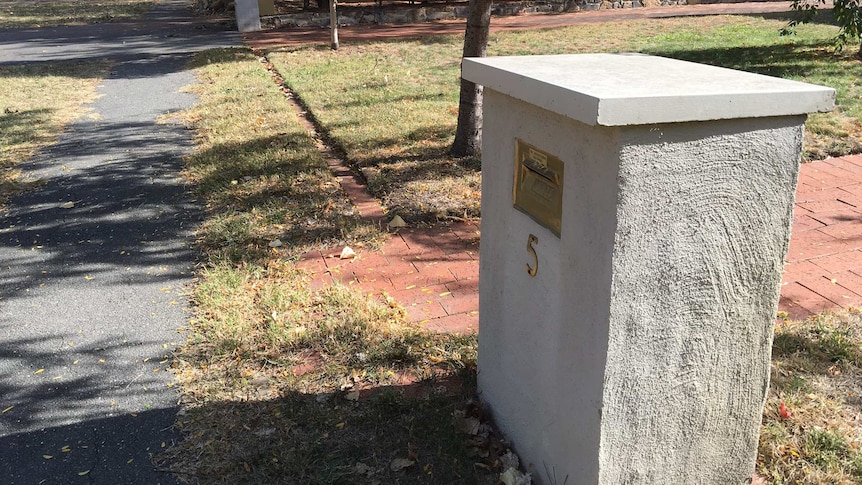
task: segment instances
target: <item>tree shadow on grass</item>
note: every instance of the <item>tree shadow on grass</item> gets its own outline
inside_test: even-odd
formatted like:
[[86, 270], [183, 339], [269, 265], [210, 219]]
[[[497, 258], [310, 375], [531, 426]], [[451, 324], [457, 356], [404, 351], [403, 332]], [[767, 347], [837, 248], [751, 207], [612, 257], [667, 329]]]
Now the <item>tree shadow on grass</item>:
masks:
[[[369, 191], [382, 200], [388, 209], [411, 221], [432, 221], [441, 215], [478, 217], [480, 213], [479, 191], [481, 164], [478, 157], [455, 159], [449, 155], [454, 126], [441, 125], [416, 129], [401, 138], [373, 139], [360, 150], [378, 154], [359, 161], [351, 161], [367, 178]], [[396, 149], [397, 153], [387, 154], [388, 149]]]
[[495, 483], [500, 471], [493, 468], [498, 450], [492, 440], [458, 431], [457, 410], [467, 408], [467, 397], [475, 394], [475, 373], [467, 372], [410, 384], [387, 386], [363, 391], [347, 400], [345, 392], [321, 394], [286, 391], [277, 399], [209, 403], [191, 408], [181, 419], [186, 434], [196, 436], [159, 457], [163, 467], [193, 475], [202, 483], [237, 483], [332, 484], [383, 483], [462, 484]]
[[785, 78], [797, 78], [806, 77], [816, 72], [821, 76], [845, 76], [845, 68], [838, 62], [824, 63], [824, 57], [838, 59], [834, 54], [834, 45], [829, 42], [799, 42], [792, 44], [781, 44], [761, 46], [697, 49], [647, 49], [645, 53], [751, 72]]
[[4, 107], [0, 113], [0, 139], [5, 149], [12, 145], [16, 145], [28, 142], [33, 142], [37, 143], [46, 139], [44, 138], [36, 138], [35, 134], [43, 130], [39, 129], [50, 123], [51, 117], [55, 110], [47, 109], [24, 109], [20, 110], [13, 107]]
[[317, 149], [303, 132], [267, 137], [239, 143], [231, 142], [219, 144], [191, 155], [188, 162], [199, 195], [209, 201], [214, 215], [205, 222], [201, 243], [211, 255], [210, 259], [232, 262], [259, 263], [271, 257], [272, 248], [268, 244], [278, 238], [284, 244], [278, 249], [294, 257], [310, 249], [357, 241], [371, 244], [378, 235], [372, 224], [362, 220], [320, 159]]
[[[789, 11], [787, 12], [780, 12], [756, 14], [746, 14], [745, 16], [770, 20], [779, 20], [788, 22], [800, 16], [795, 12]], [[817, 24], [838, 26], [839, 25], [831, 9], [825, 8], [821, 6], [816, 16], [811, 21], [812, 24]]]

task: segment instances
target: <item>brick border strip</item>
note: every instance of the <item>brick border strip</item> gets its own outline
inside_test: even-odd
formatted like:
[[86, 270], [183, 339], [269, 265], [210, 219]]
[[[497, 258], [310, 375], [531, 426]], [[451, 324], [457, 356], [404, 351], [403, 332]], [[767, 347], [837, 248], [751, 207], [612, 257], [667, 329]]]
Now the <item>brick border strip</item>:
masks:
[[355, 173], [346, 161], [346, 152], [334, 142], [330, 134], [308, 108], [307, 104], [288, 86], [283, 77], [260, 48], [251, 50], [274, 80], [275, 83], [294, 109], [301, 123], [313, 139], [319, 151], [323, 155], [325, 162], [360, 215], [361, 220], [383, 226], [386, 214], [380, 202], [369, 194], [367, 190], [367, 181], [359, 174]]

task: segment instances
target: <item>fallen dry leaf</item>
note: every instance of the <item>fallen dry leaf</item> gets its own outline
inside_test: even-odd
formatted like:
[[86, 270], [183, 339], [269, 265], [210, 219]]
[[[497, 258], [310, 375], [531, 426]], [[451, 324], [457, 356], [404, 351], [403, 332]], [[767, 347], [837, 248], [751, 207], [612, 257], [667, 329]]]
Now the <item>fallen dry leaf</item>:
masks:
[[371, 467], [361, 462], [357, 462], [354, 468], [355, 473], [360, 475], [364, 475], [369, 477], [374, 474], [375, 470]]
[[406, 227], [408, 226], [406, 222], [398, 215], [395, 215], [390, 221], [387, 225], [390, 229], [401, 228]]
[[390, 464], [390, 470], [397, 472], [402, 470], [411, 466], [415, 463], [413, 460], [402, 458], [395, 458]]
[[470, 417], [466, 417], [464, 418], [459, 418], [454, 420], [455, 427], [459, 432], [472, 435], [476, 435], [478, 434], [481, 423], [478, 419]]

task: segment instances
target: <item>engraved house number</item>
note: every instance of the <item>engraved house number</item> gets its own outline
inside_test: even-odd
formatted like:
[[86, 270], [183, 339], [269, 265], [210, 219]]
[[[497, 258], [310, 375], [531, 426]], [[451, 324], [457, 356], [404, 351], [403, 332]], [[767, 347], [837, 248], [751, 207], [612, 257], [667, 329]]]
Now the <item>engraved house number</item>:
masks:
[[533, 245], [538, 242], [538, 238], [534, 235], [530, 234], [528, 238], [527, 245], [526, 247], [528, 252], [532, 257], [533, 261], [532, 267], [529, 263], [526, 264], [526, 268], [528, 273], [531, 277], [535, 277], [537, 273], [538, 269], [538, 259], [537, 254]]

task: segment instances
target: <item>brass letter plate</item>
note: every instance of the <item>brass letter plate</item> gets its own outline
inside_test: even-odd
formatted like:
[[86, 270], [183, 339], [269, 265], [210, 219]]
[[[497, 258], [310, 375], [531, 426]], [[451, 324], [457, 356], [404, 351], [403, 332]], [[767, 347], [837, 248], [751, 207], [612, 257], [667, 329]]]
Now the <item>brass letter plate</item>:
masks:
[[538, 223], [546, 227], [559, 237], [561, 229], [564, 164], [560, 159], [516, 138], [514, 194], [514, 207], [528, 215]]

